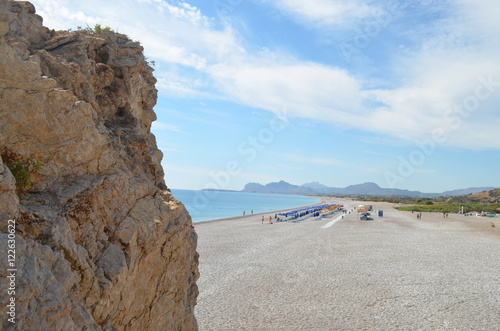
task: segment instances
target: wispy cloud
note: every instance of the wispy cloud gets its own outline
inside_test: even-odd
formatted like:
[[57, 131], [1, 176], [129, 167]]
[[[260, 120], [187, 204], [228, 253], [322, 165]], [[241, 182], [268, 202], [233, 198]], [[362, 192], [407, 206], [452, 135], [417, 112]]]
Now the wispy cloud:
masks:
[[191, 166], [169, 164], [163, 167], [165, 167], [165, 172], [169, 175], [172, 173], [179, 173], [192, 175], [201, 176], [205, 176], [209, 177], [210, 172], [214, 171], [213, 169], [201, 167]]
[[382, 153], [373, 151], [372, 151], [367, 150], [363, 151], [363, 153], [368, 154], [380, 156], [382, 156], [386, 158], [396, 158], [396, 156], [395, 155], [391, 155], [386, 153]]
[[[405, 82], [398, 87], [363, 91], [366, 99], [380, 102], [383, 106], [373, 109], [370, 124], [375, 132], [410, 140], [428, 139], [432, 137], [432, 131], [436, 129], [444, 131], [448, 137], [446, 145], [458, 146], [475, 149], [491, 148], [496, 149], [500, 148], [500, 131], [496, 129], [500, 124], [498, 113], [500, 102], [500, 68], [496, 49], [500, 48], [500, 41], [494, 35], [500, 34], [500, 21], [492, 19], [492, 13], [500, 13], [500, 4], [495, 1], [485, 0], [477, 2], [465, 0], [455, 2], [455, 6], [448, 6], [448, 14], [441, 19], [430, 22], [428, 29], [432, 30], [432, 35], [425, 32], [420, 36], [415, 34], [417, 48], [411, 52], [402, 52], [394, 63], [404, 70]], [[483, 92], [488, 92], [486, 97], [477, 96], [478, 88]], [[491, 82], [485, 87], [483, 81]], [[468, 112], [467, 107], [474, 109]]]
[[155, 121], [154, 123], [153, 121], [152, 128], [154, 130], [163, 130], [172, 131], [180, 133], [184, 133], [181, 129], [174, 125], [169, 124], [161, 122]]
[[336, 159], [330, 158], [312, 157], [314, 156], [308, 157], [308, 156], [293, 154], [288, 154], [283, 157], [288, 160], [293, 162], [297, 162], [310, 164], [321, 165], [344, 165], [345, 163], [344, 161]]
[[416, 168], [415, 173], [420, 173], [433, 174], [438, 173], [438, 171], [431, 169], [417, 169]]
[[[237, 176], [220, 177], [217, 181], [218, 177], [223, 170], [214, 168], [169, 164], [164, 166], [166, 176], [173, 187], [183, 187], [184, 184], [197, 189], [211, 188], [214, 189], [226, 189], [231, 188], [240, 189], [244, 187], [244, 185], [251, 182], [267, 183], [283, 179], [282, 178], [256, 172], [255, 173], [242, 170]], [[177, 183], [177, 178], [183, 178], [187, 175], [193, 181], [185, 180], [181, 183]]]
[[266, 169], [277, 170], [281, 170], [285, 169], [289, 170], [298, 171], [305, 169], [303, 167], [288, 163], [277, 163], [279, 164], [272, 165], [268, 165], [267, 164]]
[[159, 147], [160, 150], [165, 153], [166, 152], [173, 152], [178, 153], [182, 151], [176, 149], [170, 148]]

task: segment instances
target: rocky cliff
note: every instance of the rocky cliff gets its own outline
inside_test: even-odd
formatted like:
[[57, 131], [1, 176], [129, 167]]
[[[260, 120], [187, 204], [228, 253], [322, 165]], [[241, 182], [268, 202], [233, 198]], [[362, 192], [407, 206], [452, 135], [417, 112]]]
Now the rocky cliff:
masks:
[[[11, 330], [197, 330], [193, 309], [197, 298], [198, 258], [196, 251], [197, 236], [191, 225], [191, 218], [181, 203], [173, 198], [164, 182], [160, 163], [162, 156], [150, 131], [157, 94], [154, 75], [144, 59], [142, 46], [120, 34], [104, 31], [97, 33], [52, 31], [42, 26], [42, 21], [30, 3], [0, 0], [0, 218], [1, 224], [0, 301], [2, 309], [1, 329]], [[15, 324], [9, 322], [5, 307], [15, 299]], [[15, 241], [10, 240], [8, 222], [16, 219]], [[8, 266], [7, 253], [14, 243], [15, 257]], [[13, 285], [15, 294], [6, 290]]]

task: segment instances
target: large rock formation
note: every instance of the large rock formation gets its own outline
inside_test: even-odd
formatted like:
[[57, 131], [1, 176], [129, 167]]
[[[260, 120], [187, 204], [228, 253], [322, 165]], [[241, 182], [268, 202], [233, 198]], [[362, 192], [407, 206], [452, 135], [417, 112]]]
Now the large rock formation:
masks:
[[[197, 298], [198, 259], [196, 248], [197, 237], [191, 225], [191, 218], [181, 203], [173, 198], [164, 182], [160, 163], [162, 156], [150, 131], [157, 94], [152, 70], [145, 61], [142, 47], [121, 34], [105, 31], [97, 33], [52, 31], [42, 26], [42, 21], [30, 3], [0, 0], [0, 184], [0, 247], [2, 259], [0, 263], [0, 301], [2, 309], [1, 329], [9, 330], [197, 330], [193, 309]], [[10, 278], [7, 263], [8, 233], [7, 222], [10, 218], [17, 220], [15, 242], [15, 294], [9, 294]], [[6, 306], [15, 297], [15, 325], [7, 320]]]

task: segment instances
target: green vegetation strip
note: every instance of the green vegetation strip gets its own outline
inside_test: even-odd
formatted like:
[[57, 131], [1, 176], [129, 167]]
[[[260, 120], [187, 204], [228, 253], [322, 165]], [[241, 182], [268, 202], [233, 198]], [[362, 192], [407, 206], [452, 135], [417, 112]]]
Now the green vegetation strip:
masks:
[[488, 212], [496, 214], [500, 212], [500, 203], [464, 203], [442, 202], [434, 202], [431, 204], [417, 205], [413, 205], [396, 207], [396, 209], [404, 211], [427, 212], [456, 213], [461, 212], [463, 207], [464, 213], [479, 212]]

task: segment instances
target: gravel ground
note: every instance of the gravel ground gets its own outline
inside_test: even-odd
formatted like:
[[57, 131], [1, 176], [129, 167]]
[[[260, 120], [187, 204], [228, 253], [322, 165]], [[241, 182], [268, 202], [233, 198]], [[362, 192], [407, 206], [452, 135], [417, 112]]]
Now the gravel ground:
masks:
[[[374, 217], [375, 221], [358, 221], [354, 212], [329, 227], [323, 227], [338, 215], [326, 220], [289, 223], [261, 224], [261, 214], [224, 221], [216, 221], [196, 224], [201, 277], [198, 282], [200, 292], [195, 310], [200, 330], [449, 330], [500, 330], [500, 223], [493, 227], [491, 219], [451, 215], [445, 220], [442, 215], [424, 213], [421, 221], [416, 219], [416, 214], [397, 211], [388, 204], [374, 204], [375, 209], [383, 209], [385, 218]], [[351, 201], [340, 201], [350, 208], [360, 203]]]

